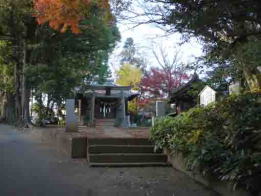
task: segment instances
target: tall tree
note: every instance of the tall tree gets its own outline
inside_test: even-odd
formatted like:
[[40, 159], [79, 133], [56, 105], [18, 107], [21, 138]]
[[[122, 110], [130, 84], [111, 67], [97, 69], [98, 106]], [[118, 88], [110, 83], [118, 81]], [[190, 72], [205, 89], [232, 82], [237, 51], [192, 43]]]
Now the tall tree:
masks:
[[[98, 15], [106, 20], [108, 20], [111, 15], [109, 1], [107, 0], [49, 0], [34, 0], [34, 9], [36, 10], [35, 15], [39, 24], [49, 23], [50, 27], [59, 31], [64, 32], [68, 29], [71, 29], [72, 32], [77, 34], [81, 32], [79, 25], [80, 25], [80, 22], [93, 16], [92, 15], [93, 9], [102, 9], [102, 14]], [[84, 26], [84, 28], [89, 28], [89, 26]]]
[[173, 90], [181, 85], [184, 81], [188, 79], [188, 75], [186, 73], [178, 71], [179, 70], [166, 70], [159, 68], [153, 68], [153, 66], [150, 70], [145, 73], [141, 81], [141, 90], [143, 93], [148, 99], [153, 98], [169, 98], [170, 95]]
[[12, 59], [11, 60], [12, 49], [9, 41], [0, 41], [0, 119], [7, 119], [10, 123], [14, 121], [15, 120], [13, 115], [14, 111], [15, 100], [14, 99], [14, 74], [13, 76], [14, 68], [14, 63]]
[[180, 60], [180, 55], [178, 51], [173, 50], [172, 54], [165, 48], [162, 45], [158, 44], [157, 47], [152, 48], [152, 52], [159, 67], [152, 67], [147, 71], [145, 72], [141, 82], [141, 86], [142, 92], [148, 95], [148, 97], [155, 98], [168, 98], [173, 90], [178, 87], [185, 82], [188, 78], [187, 71], [189, 71], [190, 67], [184, 64]]
[[[132, 88], [132, 90], [139, 91], [140, 89], [140, 84], [142, 76], [142, 72], [141, 69], [133, 65], [129, 64], [123, 64], [117, 72], [117, 78], [116, 83], [120, 85], [127, 86], [131, 86]], [[137, 114], [138, 110], [138, 102], [137, 98], [133, 100], [128, 104], [128, 110], [133, 114]]]
[[120, 54], [121, 61], [120, 59], [120, 61], [121, 65], [126, 64], [130, 64], [142, 69], [143, 71], [146, 67], [146, 63], [145, 60], [139, 52], [136, 45], [135, 47], [135, 44], [133, 38], [129, 37], [130, 38], [127, 38], [124, 44], [123, 49]]
[[[252, 51], [245, 49], [250, 45], [256, 45], [261, 38], [261, 31], [260, 27], [261, 23], [261, 2], [256, 0], [204, 0], [206, 1], [198, 0], [191, 1], [189, 0], [164, 0], [160, 1], [154, 0], [149, 0], [142, 4], [145, 12], [137, 14], [131, 18], [141, 16], [144, 20], [144, 16], [147, 16], [148, 20], [146, 21], [142, 21], [142, 23], [156, 23], [161, 26], [164, 26], [169, 33], [179, 32], [187, 39], [195, 36], [201, 40], [205, 47], [204, 49], [208, 53], [207, 58], [212, 58], [224, 62], [229, 62], [231, 66], [234, 64], [237, 69], [243, 72], [243, 76], [247, 83], [250, 90], [260, 89], [261, 83], [260, 71], [258, 69], [259, 64], [255, 60], [255, 55], [251, 55]], [[252, 63], [251, 67], [250, 65], [244, 61], [239, 61], [238, 54], [243, 53], [241, 52], [247, 53], [248, 58]]]
[[4, 0], [0, 2], [0, 36], [3, 40], [5, 39], [9, 40], [12, 50], [12, 54], [11, 54], [14, 65], [14, 83], [15, 89], [14, 93], [15, 99], [15, 107], [14, 118], [17, 119], [17, 124], [22, 124], [28, 120], [29, 94], [25, 84], [26, 83], [25, 72], [26, 67], [28, 63], [30, 52], [29, 54], [28, 46], [34, 33], [36, 25], [32, 16], [32, 2], [28, 0], [22, 0], [20, 1], [16, 0], [12, 1], [8, 0]]
[[[9, 40], [10, 44], [12, 60], [14, 67], [13, 71], [14, 85], [15, 87], [12, 93], [15, 98], [14, 118], [17, 124], [27, 124], [29, 115], [29, 101], [30, 89], [37, 86], [38, 81], [32, 78], [37, 78], [39, 74], [30, 76], [29, 70], [33, 67], [34, 71], [48, 68], [48, 71], [43, 73], [55, 71], [59, 71], [58, 65], [65, 64], [69, 64], [78, 63], [74, 69], [81, 67], [85, 64], [89, 68], [83, 69], [86, 76], [83, 80], [86, 80], [89, 73], [95, 73], [101, 78], [107, 74], [107, 64], [108, 54], [113, 47], [115, 42], [118, 38], [118, 32], [113, 20], [105, 22], [103, 10], [107, 6], [95, 6], [102, 2], [95, 2], [89, 7], [82, 9], [87, 12], [89, 17], [82, 18], [80, 22], [84, 26], [80, 26], [83, 36], [77, 37], [69, 33], [61, 34], [52, 30], [46, 25], [37, 25], [34, 16], [41, 17], [40, 12], [35, 13], [33, 5], [37, 1], [27, 0], [4, 0], [0, 2], [0, 40]], [[65, 23], [70, 21], [70, 14], [68, 14], [65, 22], [64, 17], [59, 25], [64, 25], [62, 29], [58, 29], [65, 32], [66, 27], [75, 28]], [[46, 74], [47, 78], [39, 77], [40, 81], [44, 83], [46, 79], [50, 81], [51, 76], [59, 78], [58, 75]], [[68, 67], [60, 66], [70, 73]], [[54, 84], [58, 80], [54, 80], [48, 84]], [[51, 22], [55, 15], [49, 20], [44, 22]], [[59, 85], [55, 85], [56, 90], [59, 89]], [[33, 81], [37, 81], [35, 84], [29, 82]], [[90, 66], [95, 72], [90, 71]], [[13, 99], [7, 99], [8, 102]], [[54, 87], [52, 85], [45, 86]], [[71, 76], [76, 73], [71, 73]], [[70, 83], [70, 78], [67, 82]], [[61, 9], [60, 12], [65, 11]], [[56, 0], [51, 3], [57, 2]], [[45, 6], [48, 4], [42, 4]], [[59, 21], [61, 18], [57, 18]], [[60, 97], [62, 95], [58, 93]], [[59, 2], [70, 2], [60, 1]]]
[[[106, 79], [109, 73], [107, 62], [109, 53], [111, 52], [119, 38], [119, 33], [115, 25], [106, 25], [102, 22], [94, 18], [91, 20], [85, 20], [86, 23], [93, 23], [94, 29], [92, 30], [85, 30], [80, 34], [76, 35], [69, 32], [55, 35], [54, 37], [48, 36], [39, 43], [43, 47], [39, 47], [34, 53], [34, 58], [38, 59], [37, 63], [30, 66], [27, 74], [30, 88], [38, 90], [34, 93], [43, 93], [48, 94], [49, 100], [59, 105], [69, 96], [73, 96], [75, 89], [75, 87], [82, 88], [94, 80], [100, 81], [101, 82]], [[51, 30], [52, 33], [55, 33]]]
[[116, 83], [120, 85], [127, 86], [131, 86], [133, 90], [139, 90], [140, 80], [141, 82], [142, 74], [141, 69], [134, 66], [135, 65], [127, 64], [123, 64], [117, 72], [117, 78]]

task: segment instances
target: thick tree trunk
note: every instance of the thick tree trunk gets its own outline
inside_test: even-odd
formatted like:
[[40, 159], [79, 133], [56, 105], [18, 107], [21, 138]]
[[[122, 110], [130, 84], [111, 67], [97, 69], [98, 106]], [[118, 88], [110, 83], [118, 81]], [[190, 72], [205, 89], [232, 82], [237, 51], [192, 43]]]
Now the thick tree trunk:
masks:
[[25, 41], [24, 41], [22, 46], [23, 48], [23, 52], [22, 69], [22, 73], [21, 80], [22, 78], [21, 85], [21, 103], [22, 117], [21, 115], [22, 126], [26, 127], [30, 124], [29, 113], [29, 107], [30, 95], [30, 91], [31, 90], [27, 89], [26, 80], [26, 75], [27, 57], [27, 46]]
[[4, 92], [0, 92], [0, 123], [5, 120], [4, 112], [5, 108], [6, 97]]
[[5, 96], [2, 107], [2, 119], [6, 122], [10, 124], [15, 124], [16, 119], [15, 112], [15, 95], [10, 93], [5, 93]]
[[16, 125], [20, 126], [22, 122], [22, 110], [21, 93], [21, 64], [18, 62], [15, 66], [14, 74], [15, 76], [15, 107]]
[[16, 125], [22, 127], [28, 127], [29, 121], [29, 106], [30, 92], [31, 91], [26, 88], [26, 76], [25, 76], [27, 61], [26, 63], [27, 55], [27, 48], [25, 40], [24, 40], [19, 44], [18, 45], [18, 51], [15, 51], [17, 55], [17, 63], [16, 63], [14, 72], [15, 78], [15, 107], [16, 121]]
[[24, 94], [23, 97], [24, 95], [23, 106], [23, 111], [22, 109], [23, 113], [22, 117], [23, 119], [23, 126], [28, 127], [29, 125], [30, 123], [31, 125], [30, 115], [29, 106], [30, 98], [30, 94], [31, 94], [30, 90], [26, 89], [25, 90]]

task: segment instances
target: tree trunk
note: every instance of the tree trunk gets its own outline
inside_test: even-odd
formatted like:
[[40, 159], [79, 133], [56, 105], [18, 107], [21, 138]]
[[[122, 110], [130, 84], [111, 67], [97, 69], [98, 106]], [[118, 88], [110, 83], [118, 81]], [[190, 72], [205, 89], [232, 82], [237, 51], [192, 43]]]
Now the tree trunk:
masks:
[[4, 121], [8, 123], [9, 124], [14, 124], [16, 123], [15, 108], [15, 95], [10, 93], [6, 93], [5, 96], [6, 97], [4, 102], [3, 109], [3, 117]]
[[14, 74], [15, 76], [15, 109], [16, 125], [20, 126], [22, 122], [22, 112], [21, 95], [21, 66], [20, 62], [17, 62], [15, 66]]
[[25, 40], [23, 40], [18, 44], [17, 49], [15, 52], [17, 57], [17, 63], [16, 63], [14, 72], [15, 78], [15, 107], [16, 121], [16, 125], [22, 127], [28, 127], [29, 121], [29, 106], [30, 92], [31, 91], [26, 88], [26, 76], [25, 76], [27, 61], [26, 63], [27, 55], [27, 48]]
[[28, 127], [29, 123], [30, 123], [29, 114], [29, 107], [30, 95], [30, 91], [31, 90], [27, 89], [26, 80], [26, 75], [27, 57], [27, 48], [26, 41], [23, 41], [22, 47], [23, 51], [22, 53], [23, 55], [22, 64], [21, 87], [21, 106], [22, 114], [21, 118], [22, 126], [27, 127]]
[[3, 92], [0, 92], [0, 123], [2, 118], [3, 120], [4, 116], [3, 118], [4, 109], [5, 95]]
[[5, 120], [4, 111], [5, 113], [5, 107], [6, 97], [4, 92], [0, 92], [0, 123]]
[[247, 68], [243, 69], [244, 76], [245, 78], [249, 88], [251, 92], [260, 91], [261, 89], [261, 74], [258, 69], [254, 71]]

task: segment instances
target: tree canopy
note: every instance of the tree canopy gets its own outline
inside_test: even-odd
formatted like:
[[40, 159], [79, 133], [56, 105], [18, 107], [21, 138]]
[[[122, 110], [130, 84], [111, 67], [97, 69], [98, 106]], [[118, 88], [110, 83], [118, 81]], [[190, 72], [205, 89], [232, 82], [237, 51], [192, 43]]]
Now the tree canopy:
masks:
[[[206, 58], [208, 61], [212, 61], [212, 65], [216, 66], [218, 64], [223, 65], [225, 64], [238, 70], [237, 73], [242, 71], [241, 78], [246, 81], [249, 90], [260, 89], [261, 81], [260, 72], [257, 67], [260, 66], [255, 60], [252, 50], [246, 48], [251, 44], [253, 49], [258, 47], [261, 36], [261, 31], [260, 27], [261, 23], [261, 2], [254, 0], [203, 0], [197, 0], [193, 1], [187, 0], [164, 0], [160, 1], [154, 0], [143, 1], [142, 6], [143, 12], [136, 13], [129, 8], [131, 15], [129, 18], [133, 21], [133, 17], [140, 23], [155, 23], [165, 28], [168, 33], [178, 32], [182, 34], [185, 40], [187, 40], [192, 37], [198, 37], [204, 45], [204, 49], [206, 53]], [[252, 63], [251, 66], [243, 61], [239, 61], [238, 54], [244, 52]], [[140, 20], [136, 19], [141, 16]]]
[[188, 75], [184, 72], [183, 72], [176, 70], [165, 70], [161, 68], [157, 68], [153, 67], [151, 69], [144, 74], [144, 76], [141, 81], [141, 91], [147, 93], [148, 96], [152, 98], [168, 98], [173, 90], [178, 87], [182, 84], [184, 83], [184, 81], [188, 79]]
[[[79, 25], [82, 21], [91, 17], [94, 11], [100, 11], [99, 16], [105, 20], [109, 20], [109, 16], [111, 16], [110, 11], [110, 6], [108, 0], [34, 0], [34, 7], [36, 19], [39, 24], [49, 23], [50, 27], [59, 31], [64, 32], [69, 28], [72, 32], [77, 34], [81, 32]], [[84, 28], [90, 28], [90, 26], [84, 25]]]
[[134, 65], [128, 64], [123, 64], [117, 72], [117, 78], [116, 83], [120, 85], [127, 86], [131, 86], [133, 90], [139, 90], [139, 87], [142, 76], [142, 72], [141, 72], [140, 68], [135, 67]]
[[[29, 98], [32, 91], [39, 102], [43, 93], [47, 94], [49, 101], [60, 105], [65, 98], [73, 95], [75, 87], [80, 87], [95, 79], [95, 80], [102, 81], [110, 74], [107, 63], [109, 53], [111, 52], [120, 36], [114, 20], [105, 20], [107, 13], [103, 12], [108, 6], [105, 1], [86, 1], [87, 4], [82, 7], [79, 5], [85, 1], [78, 1], [60, 0], [56, 1], [8, 0], [4, 0], [0, 2], [0, 36], [1, 42], [0, 51], [3, 48], [10, 53], [9, 57], [4, 53], [0, 53], [0, 75], [5, 75], [5, 87], [0, 86], [0, 94], [5, 91], [7, 83], [13, 82], [13, 89], [5, 95], [5, 106], [11, 107], [10, 111], [16, 111], [12, 114], [16, 118], [15, 122], [23, 124], [28, 121], [29, 113]], [[79, 12], [72, 11], [71, 15], [65, 13], [71, 9], [75, 9]], [[82, 15], [78, 22], [74, 16], [75, 14]], [[12, 117], [5, 115], [6, 112], [1, 112], [7, 120]], [[8, 107], [1, 107], [0, 110], [8, 110]], [[49, 21], [49, 25], [45, 24]], [[110, 12], [109, 7], [107, 12]]]

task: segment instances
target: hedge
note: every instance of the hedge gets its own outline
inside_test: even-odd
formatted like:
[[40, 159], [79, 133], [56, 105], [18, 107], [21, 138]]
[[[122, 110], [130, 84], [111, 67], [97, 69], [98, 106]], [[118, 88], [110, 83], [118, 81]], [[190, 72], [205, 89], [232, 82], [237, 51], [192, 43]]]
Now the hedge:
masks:
[[155, 125], [151, 130], [151, 138], [156, 144], [156, 148], [167, 148], [175, 152], [181, 152], [185, 158], [188, 170], [200, 170], [204, 176], [206, 174], [212, 175], [223, 181], [233, 181], [235, 189], [238, 185], [255, 194], [261, 191], [261, 178], [261, 106], [260, 108], [261, 98], [260, 93], [247, 93], [241, 95], [228, 97], [219, 102], [204, 108], [200, 107], [193, 108], [175, 117], [165, 117], [156, 120]]

